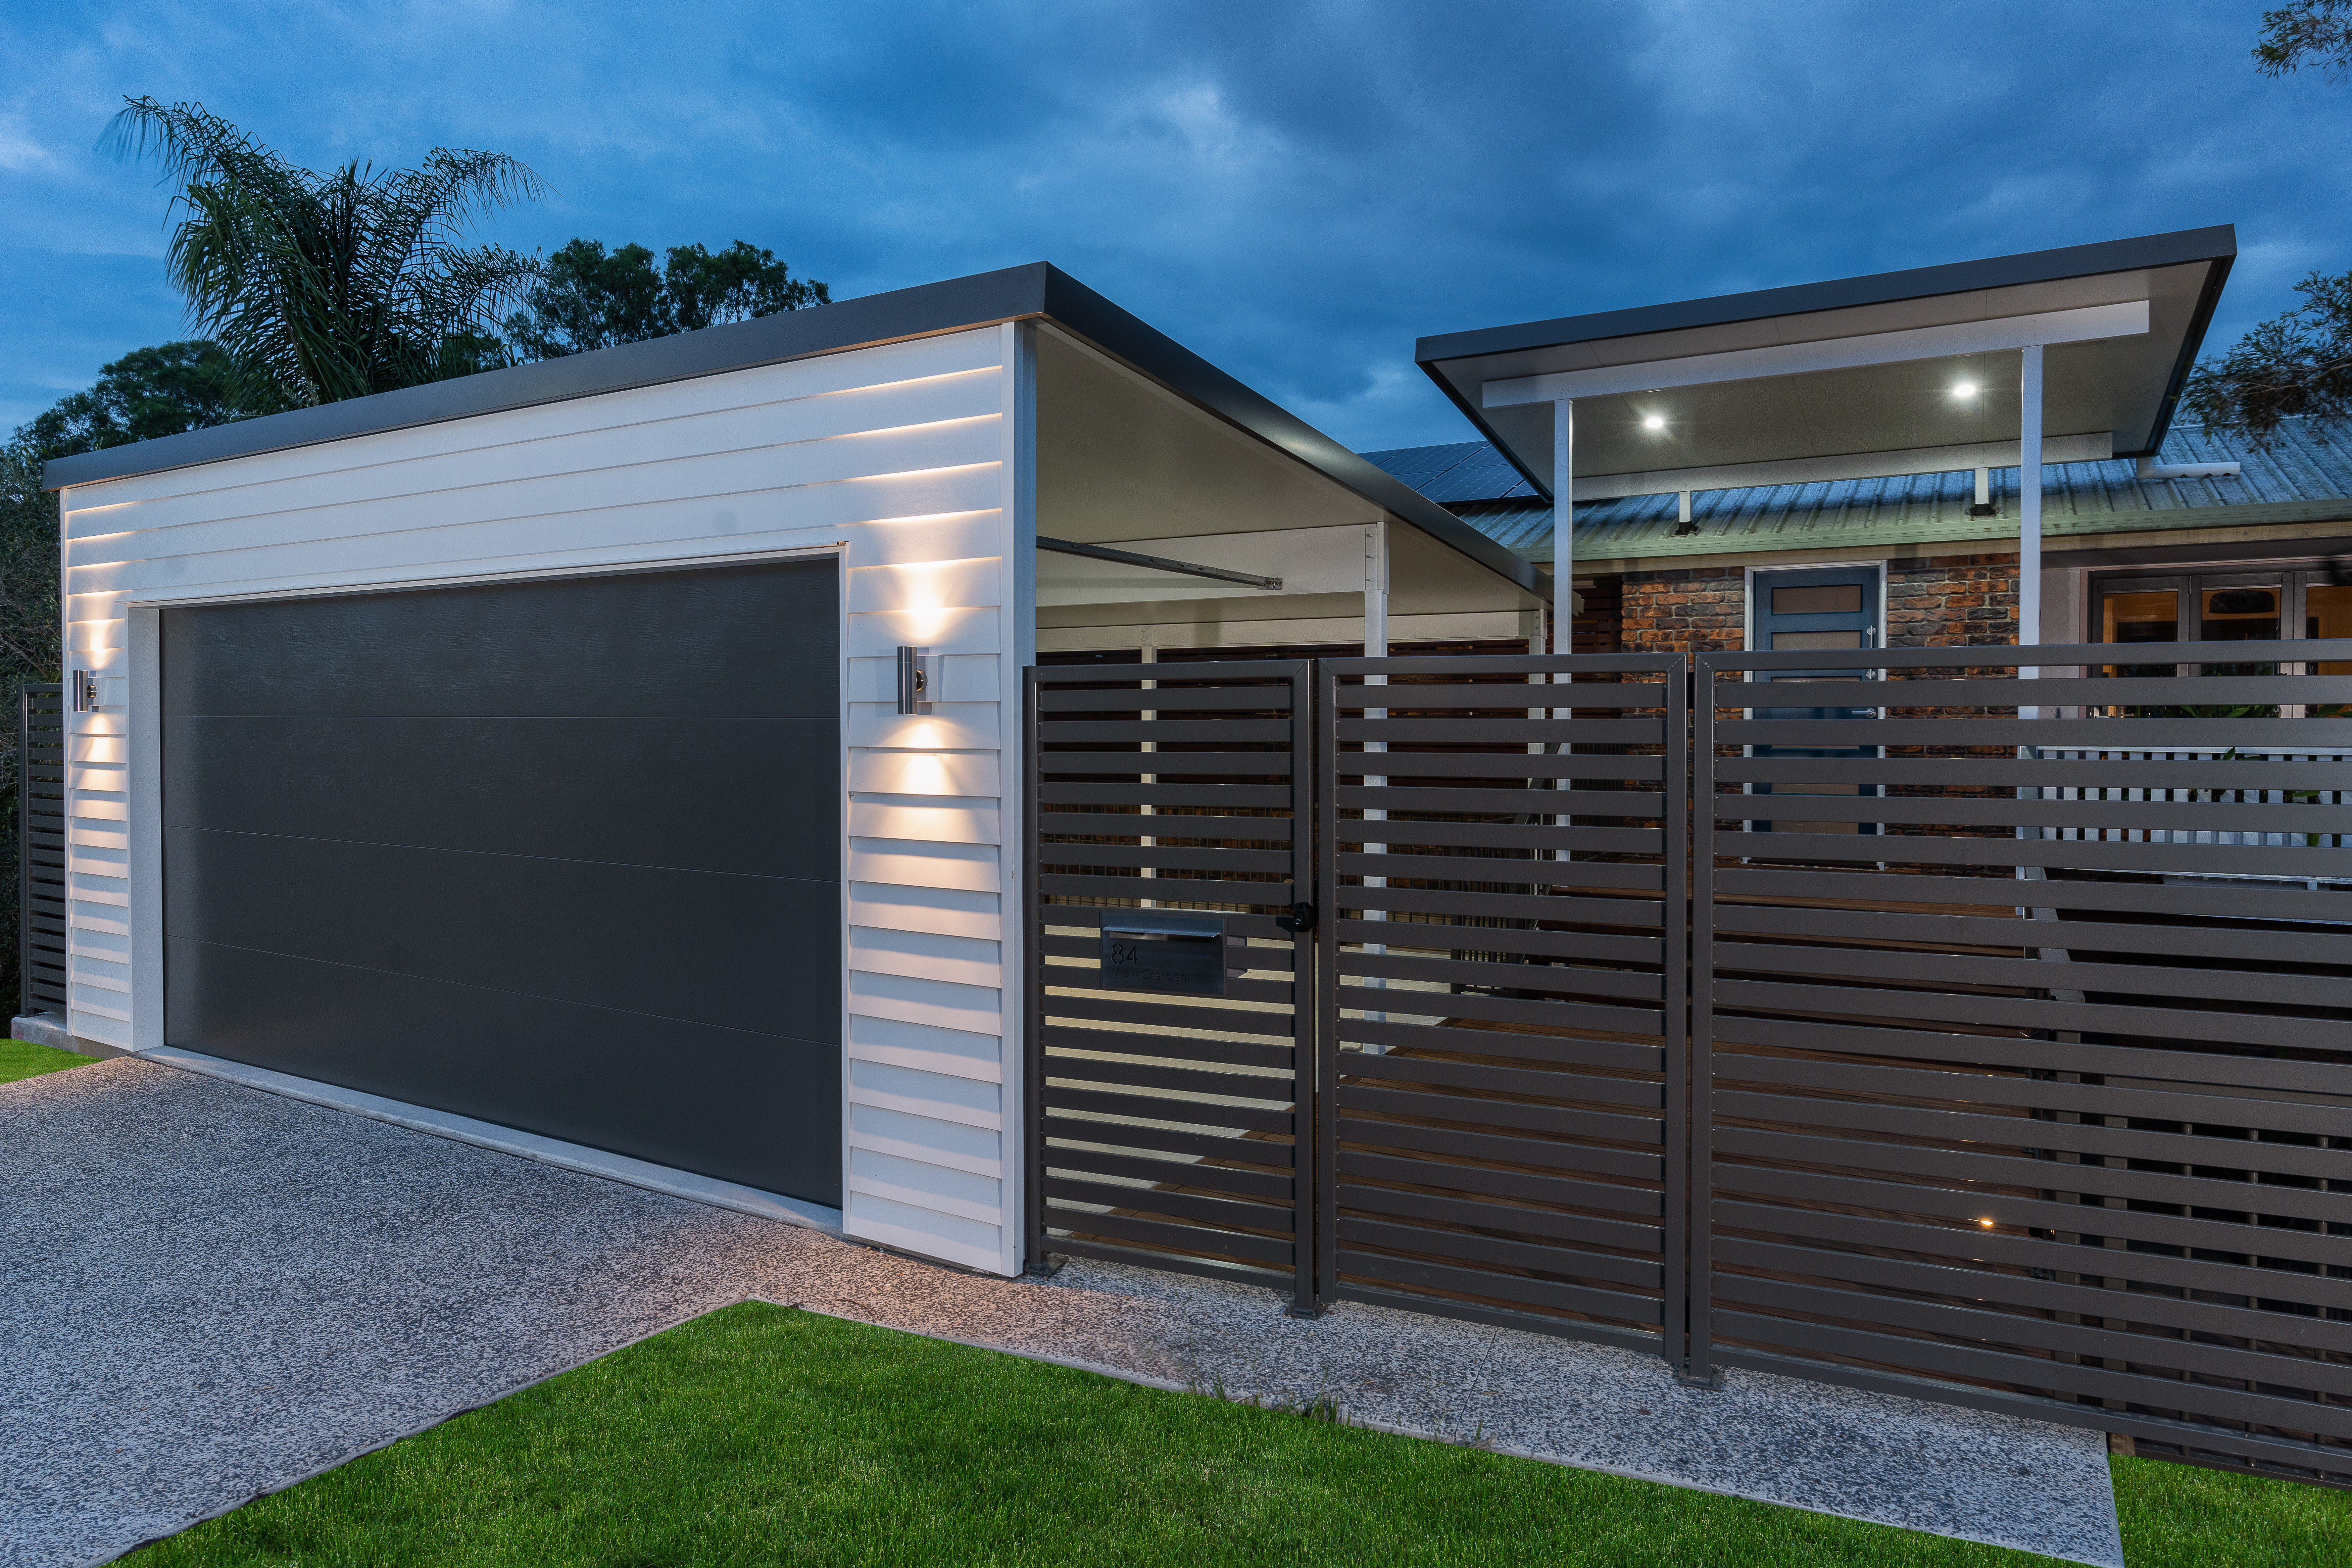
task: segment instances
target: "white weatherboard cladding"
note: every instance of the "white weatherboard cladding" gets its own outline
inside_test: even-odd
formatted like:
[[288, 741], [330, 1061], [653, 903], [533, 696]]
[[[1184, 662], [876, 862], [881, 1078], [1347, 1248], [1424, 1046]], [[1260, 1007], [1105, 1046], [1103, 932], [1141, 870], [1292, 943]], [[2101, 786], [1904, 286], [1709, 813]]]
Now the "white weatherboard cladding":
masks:
[[[131, 678], [129, 706], [69, 717], [70, 1026], [76, 1035], [132, 1049], [163, 1044], [154, 650], [143, 605], [799, 552], [837, 552], [843, 568], [845, 1227], [849, 1234], [1000, 1273], [1019, 1268], [1012, 1085], [1017, 1067], [1018, 920], [1007, 919], [1003, 825], [1018, 818], [1017, 766], [999, 750], [1014, 726], [1024, 639], [1021, 439], [1006, 411], [1022, 408], [1020, 331], [992, 327], [72, 488], [64, 494], [68, 667]], [[902, 642], [934, 649], [938, 701], [922, 716], [895, 713], [894, 650]]]

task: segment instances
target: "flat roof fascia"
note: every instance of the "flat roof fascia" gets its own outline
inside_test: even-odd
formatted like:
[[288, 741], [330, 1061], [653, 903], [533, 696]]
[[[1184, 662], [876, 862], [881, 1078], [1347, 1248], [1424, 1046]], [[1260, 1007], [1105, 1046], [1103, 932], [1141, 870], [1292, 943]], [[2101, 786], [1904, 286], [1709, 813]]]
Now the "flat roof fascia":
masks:
[[1316, 468], [1350, 490], [1534, 595], [1549, 597], [1545, 576], [1444, 510], [1051, 264], [1041, 262], [524, 365], [53, 459], [44, 468], [46, 489], [87, 484], [740, 370], [1025, 319], [1048, 318], [1120, 362], [1236, 426]]

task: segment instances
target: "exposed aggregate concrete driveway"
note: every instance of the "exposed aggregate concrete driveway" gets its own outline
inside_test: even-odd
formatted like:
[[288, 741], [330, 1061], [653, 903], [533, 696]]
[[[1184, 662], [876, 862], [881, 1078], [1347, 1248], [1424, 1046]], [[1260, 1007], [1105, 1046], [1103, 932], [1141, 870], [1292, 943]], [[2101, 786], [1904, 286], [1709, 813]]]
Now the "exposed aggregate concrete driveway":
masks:
[[1082, 1262], [1044, 1285], [981, 1279], [876, 1252], [774, 1221], [714, 1208], [148, 1062], [121, 1058], [0, 1089], [0, 1568], [93, 1563], [713, 1308], [751, 1296], [1191, 1386], [1306, 1400], [1336, 1394], [1349, 1417], [1605, 1468], [2116, 1565], [2122, 1557], [2097, 1435], [1738, 1373], [1721, 1394], [1677, 1389], [1657, 1361], [1604, 1348], [1355, 1306], [1308, 1322], [1282, 1317], [1276, 1297], [1255, 1289]]

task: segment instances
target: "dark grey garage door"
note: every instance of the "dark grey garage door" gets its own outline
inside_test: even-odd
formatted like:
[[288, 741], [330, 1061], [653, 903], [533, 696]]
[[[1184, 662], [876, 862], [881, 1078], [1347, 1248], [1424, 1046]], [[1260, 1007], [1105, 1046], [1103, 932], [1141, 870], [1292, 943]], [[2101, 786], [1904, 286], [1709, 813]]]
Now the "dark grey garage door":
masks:
[[836, 1205], [840, 1200], [838, 587], [827, 561], [635, 574], [169, 610], [163, 616], [167, 1037], [171, 1044]]

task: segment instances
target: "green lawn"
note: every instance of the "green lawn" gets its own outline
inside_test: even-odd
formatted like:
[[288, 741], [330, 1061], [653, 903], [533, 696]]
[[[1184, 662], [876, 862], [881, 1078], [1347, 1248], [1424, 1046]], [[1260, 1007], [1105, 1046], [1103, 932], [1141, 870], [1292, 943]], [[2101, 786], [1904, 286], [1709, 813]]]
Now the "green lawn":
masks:
[[[2015, 1564], [2049, 1559], [1261, 1411], [779, 1308], [751, 1303], [721, 1310], [151, 1547], [127, 1561], [144, 1568], [194, 1564], [587, 1564], [676, 1568], [704, 1564]], [[2168, 1564], [2340, 1564], [2352, 1560], [2352, 1497], [2141, 1461], [2116, 1461], [2134, 1568]]]
[[100, 1058], [15, 1039], [0, 1040], [0, 1084], [93, 1063]]

